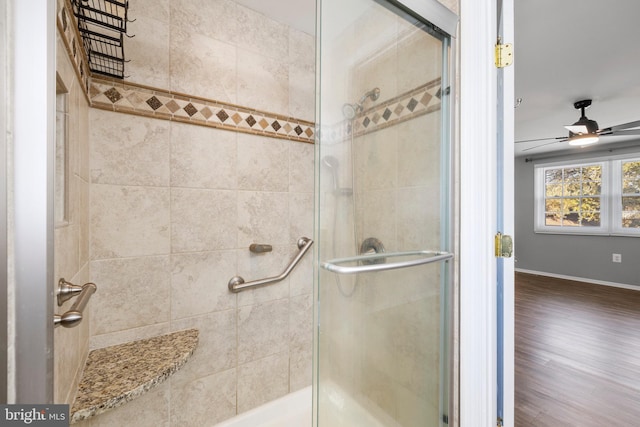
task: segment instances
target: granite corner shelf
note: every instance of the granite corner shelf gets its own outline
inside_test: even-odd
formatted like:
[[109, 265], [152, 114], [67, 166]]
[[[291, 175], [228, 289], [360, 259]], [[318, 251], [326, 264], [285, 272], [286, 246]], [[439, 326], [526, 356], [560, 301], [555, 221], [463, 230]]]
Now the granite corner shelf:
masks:
[[94, 350], [89, 353], [75, 400], [70, 408], [70, 419], [72, 423], [87, 419], [119, 406], [138, 397], [162, 382], [182, 367], [194, 352], [198, 342], [198, 329], [189, 329], [151, 338]]

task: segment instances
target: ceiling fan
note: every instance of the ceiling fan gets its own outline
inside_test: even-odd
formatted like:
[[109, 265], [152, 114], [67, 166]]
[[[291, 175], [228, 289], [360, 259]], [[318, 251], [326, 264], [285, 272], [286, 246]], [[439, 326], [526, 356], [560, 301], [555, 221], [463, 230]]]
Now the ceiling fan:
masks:
[[586, 117], [585, 113], [585, 109], [593, 103], [591, 99], [577, 101], [573, 104], [575, 109], [581, 110], [581, 116], [578, 121], [571, 125], [564, 126], [569, 132], [568, 136], [534, 139], [515, 141], [515, 143], [519, 143], [545, 141], [549, 142], [524, 149], [521, 151], [527, 151], [547, 145], [564, 142], [574, 146], [584, 146], [597, 143], [600, 137], [613, 136], [619, 136], [640, 135], [640, 129], [633, 129], [640, 127], [640, 120], [600, 129], [597, 122]]

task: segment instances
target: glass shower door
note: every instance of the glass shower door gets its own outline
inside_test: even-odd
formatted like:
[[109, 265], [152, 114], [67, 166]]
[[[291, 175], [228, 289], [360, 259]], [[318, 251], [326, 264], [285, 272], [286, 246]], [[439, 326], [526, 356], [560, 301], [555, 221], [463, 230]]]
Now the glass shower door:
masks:
[[316, 345], [314, 355], [314, 427], [442, 426], [448, 424], [450, 401], [452, 305], [452, 183], [450, 131], [450, 38], [441, 29], [400, 4], [373, 0], [323, 0], [319, 2], [318, 53], [318, 114], [316, 234], [318, 265], [316, 280]]

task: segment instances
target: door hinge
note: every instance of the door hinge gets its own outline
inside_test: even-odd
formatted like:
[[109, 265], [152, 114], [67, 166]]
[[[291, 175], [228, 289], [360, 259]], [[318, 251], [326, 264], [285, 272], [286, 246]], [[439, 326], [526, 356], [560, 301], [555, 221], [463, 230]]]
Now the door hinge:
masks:
[[508, 66], [513, 63], [513, 44], [502, 44], [499, 39], [495, 47], [495, 64], [497, 68], [503, 68]]
[[503, 258], [510, 258], [513, 253], [513, 240], [511, 236], [507, 235], [503, 235], [502, 233], [498, 232], [495, 237], [495, 256]]

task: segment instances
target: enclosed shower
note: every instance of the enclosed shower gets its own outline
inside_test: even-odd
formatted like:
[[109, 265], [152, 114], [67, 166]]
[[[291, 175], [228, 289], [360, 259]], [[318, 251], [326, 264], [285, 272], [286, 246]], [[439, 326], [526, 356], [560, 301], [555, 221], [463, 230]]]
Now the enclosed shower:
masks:
[[448, 426], [451, 411], [452, 293], [452, 192], [450, 97], [450, 37], [426, 17], [383, 1], [357, 0], [346, 4], [335, 0], [323, 0], [318, 30], [319, 74], [317, 122], [320, 126], [316, 149], [316, 321], [314, 361], [314, 422], [316, 427], [425, 426]]
[[[80, 426], [125, 425], [133, 418], [141, 425], [194, 426], [198, 425], [304, 427], [442, 426], [451, 424], [452, 411], [453, 266], [451, 100], [455, 94], [450, 79], [456, 16], [436, 0], [318, 0], [316, 35], [287, 26], [239, 2], [178, 1], [159, 8], [154, 0], [131, 0], [134, 37], [127, 39], [128, 65], [125, 82], [87, 75], [83, 55], [77, 55], [73, 2], [57, 0], [55, 30], [59, 109], [58, 137], [65, 156], [56, 156], [59, 165], [66, 165], [58, 187], [67, 218], [50, 225], [55, 263], [49, 275], [99, 285], [84, 322], [77, 329], [57, 328], [51, 345], [29, 352], [34, 336], [16, 328], [20, 352], [48, 362], [46, 375], [36, 375], [28, 358], [16, 358], [16, 378], [27, 391], [45, 384], [55, 403], [74, 403], [83, 378], [89, 352], [122, 346], [136, 351], [156, 338], [198, 329], [198, 345], [181, 369], [174, 369], [134, 399], [115, 400], [105, 413], [75, 411]], [[294, 403], [273, 411], [278, 419], [267, 422], [261, 407], [289, 397]], [[257, 410], [256, 423], [229, 424]], [[32, 316], [29, 304], [16, 304], [20, 317]], [[158, 357], [161, 345], [144, 346]], [[15, 322], [23, 328], [39, 322]], [[105, 397], [99, 387], [86, 388]], [[300, 418], [285, 424], [297, 411]], [[190, 351], [196, 346], [191, 332]]]

